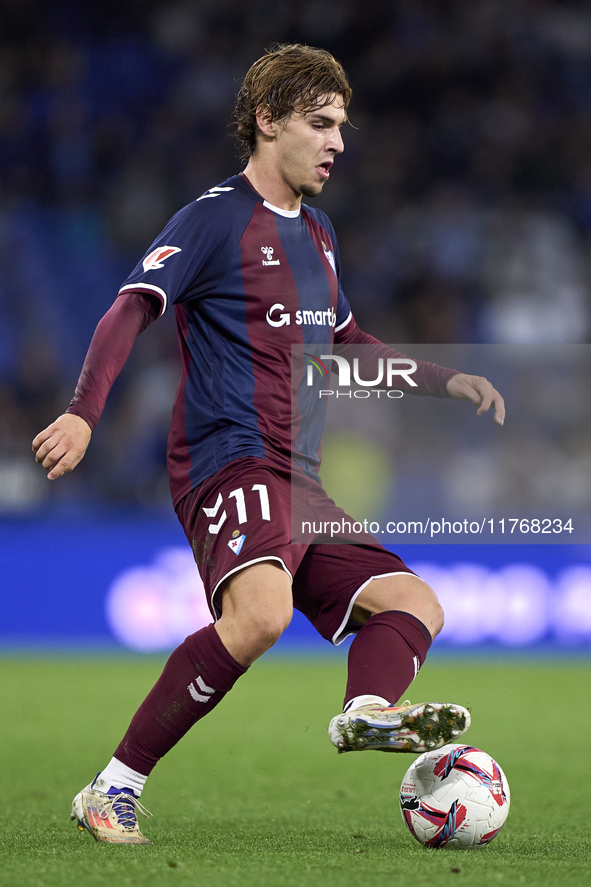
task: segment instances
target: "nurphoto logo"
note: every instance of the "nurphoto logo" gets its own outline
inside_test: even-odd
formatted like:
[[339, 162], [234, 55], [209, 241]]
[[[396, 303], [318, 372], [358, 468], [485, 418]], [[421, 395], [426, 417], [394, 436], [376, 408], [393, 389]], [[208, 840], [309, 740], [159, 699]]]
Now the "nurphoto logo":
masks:
[[[378, 358], [376, 367], [368, 368], [368, 360], [363, 360], [362, 365], [363, 370], [360, 369], [360, 359], [356, 357], [351, 362], [341, 355], [331, 354], [323, 354], [318, 357], [308, 354], [304, 354], [307, 364], [306, 385], [311, 388], [315, 383], [315, 369], [324, 380], [330, 378], [330, 372], [324, 361], [333, 361], [336, 365], [336, 389], [321, 389], [318, 397], [340, 396], [362, 398], [369, 398], [374, 394], [379, 398], [382, 394], [395, 399], [403, 397], [403, 391], [394, 388], [395, 381], [401, 378], [411, 387], [418, 387], [411, 375], [417, 370], [417, 362], [409, 358]], [[375, 378], [365, 379], [360, 377], [362, 372], [375, 374]], [[352, 380], [360, 388], [352, 390]]]

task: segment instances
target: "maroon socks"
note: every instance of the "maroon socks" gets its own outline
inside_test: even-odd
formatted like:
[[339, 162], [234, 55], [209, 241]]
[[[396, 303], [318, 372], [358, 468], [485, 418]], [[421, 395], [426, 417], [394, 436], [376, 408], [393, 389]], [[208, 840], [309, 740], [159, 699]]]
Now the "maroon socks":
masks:
[[212, 624], [189, 636], [171, 655], [160, 677], [134, 716], [127, 732], [114, 754], [116, 759], [141, 774], [148, 775], [156, 764], [188, 731], [195, 723], [211, 711], [247, 669], [234, 660], [221, 641]]
[[367, 695], [382, 697], [393, 704], [402, 696], [418, 672], [425, 659], [432, 640], [430, 633], [423, 623], [415, 617], [402, 611], [388, 611], [371, 616], [367, 623], [359, 630], [350, 648], [348, 662], [348, 678], [344, 706], [356, 697]]

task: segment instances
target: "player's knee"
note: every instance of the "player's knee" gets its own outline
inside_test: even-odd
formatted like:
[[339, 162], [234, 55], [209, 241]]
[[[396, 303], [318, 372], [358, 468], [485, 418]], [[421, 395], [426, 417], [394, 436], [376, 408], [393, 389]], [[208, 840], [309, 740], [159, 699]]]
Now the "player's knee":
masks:
[[393, 610], [399, 610], [413, 615], [425, 625], [433, 638], [441, 631], [444, 621], [443, 610], [433, 589], [418, 577], [411, 574], [398, 575], [391, 577], [382, 577], [373, 580], [359, 596], [352, 612], [353, 619], [364, 624], [373, 614]]
[[257, 647], [263, 651], [268, 649], [275, 644], [280, 637], [291, 622], [292, 615], [292, 611], [287, 609], [273, 612], [269, 612], [257, 614], [256, 618], [252, 619], [249, 626], [249, 633]]

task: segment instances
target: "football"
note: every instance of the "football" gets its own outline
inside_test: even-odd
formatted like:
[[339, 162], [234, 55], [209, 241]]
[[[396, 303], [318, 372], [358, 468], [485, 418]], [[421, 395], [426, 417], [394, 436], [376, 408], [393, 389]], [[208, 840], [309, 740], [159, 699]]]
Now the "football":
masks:
[[437, 848], [480, 848], [488, 844], [499, 832], [507, 818], [510, 804], [510, 789], [503, 771], [493, 758], [484, 751], [467, 745], [449, 744], [437, 750], [421, 754], [406, 772], [400, 789], [400, 806], [403, 819], [412, 834], [423, 846]]

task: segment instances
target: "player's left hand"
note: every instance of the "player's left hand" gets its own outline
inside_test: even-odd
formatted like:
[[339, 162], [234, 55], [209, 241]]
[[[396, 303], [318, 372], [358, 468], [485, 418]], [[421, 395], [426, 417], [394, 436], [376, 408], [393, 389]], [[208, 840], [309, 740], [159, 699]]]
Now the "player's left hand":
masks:
[[502, 427], [505, 417], [505, 406], [503, 398], [487, 379], [480, 376], [458, 373], [449, 380], [446, 387], [450, 397], [457, 400], [467, 400], [478, 406], [477, 415], [482, 415], [492, 406], [494, 410], [494, 421]]

